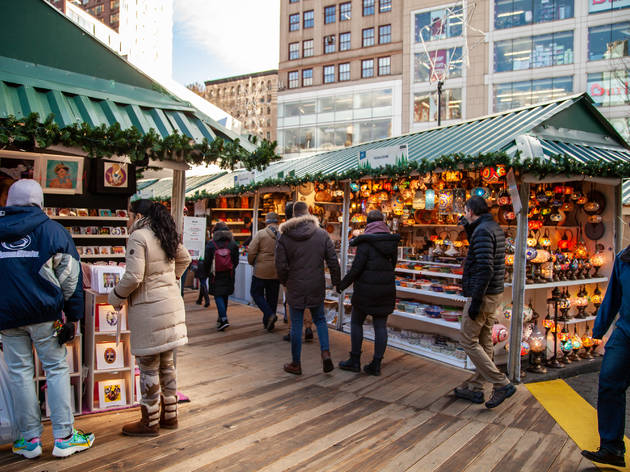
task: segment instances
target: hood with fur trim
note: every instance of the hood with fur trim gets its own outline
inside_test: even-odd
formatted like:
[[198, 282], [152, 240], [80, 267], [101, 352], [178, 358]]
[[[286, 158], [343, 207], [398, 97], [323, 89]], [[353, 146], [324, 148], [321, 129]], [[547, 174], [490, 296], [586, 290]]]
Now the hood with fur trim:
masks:
[[280, 225], [279, 229], [280, 233], [294, 240], [308, 240], [319, 227], [319, 220], [311, 214], [292, 218]]

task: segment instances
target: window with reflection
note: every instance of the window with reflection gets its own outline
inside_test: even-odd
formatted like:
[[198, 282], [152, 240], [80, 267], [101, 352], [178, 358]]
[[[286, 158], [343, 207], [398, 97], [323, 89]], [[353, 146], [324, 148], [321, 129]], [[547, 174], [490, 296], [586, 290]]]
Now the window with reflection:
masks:
[[312, 84], [313, 74], [312, 68], [308, 68], [310, 69], [306, 69], [302, 70], [302, 84], [304, 87], [313, 85]]
[[574, 58], [573, 31], [564, 31], [555, 33], [514, 39], [495, 42], [494, 65], [495, 72], [514, 71], [568, 64], [573, 64]]
[[351, 19], [351, 2], [346, 2], [339, 5], [339, 21], [347, 21]]
[[312, 38], [311, 40], [307, 40], [303, 41], [303, 56], [304, 58], [313, 56], [314, 54], [314, 44]]
[[391, 73], [391, 57], [382, 57], [378, 59], [378, 74], [379, 76], [390, 75]]
[[386, 44], [391, 42], [391, 25], [381, 25], [383, 26], [379, 26], [379, 44]]
[[574, 17], [574, 0], [495, 0], [494, 19], [495, 28], [500, 29], [509, 28], [532, 24], [541, 23], [566, 19]]
[[414, 54], [414, 78], [415, 82], [427, 82], [431, 80], [437, 80], [438, 73], [446, 70], [446, 78], [457, 78], [462, 76], [463, 66], [462, 47], [441, 49], [430, 51], [428, 55], [423, 52]]
[[594, 14], [604, 12], [608, 12], [621, 9], [630, 8], [630, 3], [626, 1], [620, 0], [607, 0], [603, 1], [599, 0], [593, 0], [588, 2], [589, 8], [589, 14]]
[[362, 60], [361, 63], [361, 74], [362, 78], [369, 78], [374, 76], [374, 61], [373, 59], [369, 59], [367, 60]]
[[363, 0], [363, 16], [367, 16], [374, 15], [375, 13], [375, 0]]
[[326, 35], [328, 36], [324, 36], [323, 40], [324, 46], [324, 54], [327, 54], [336, 52], [336, 36], [334, 35]]
[[297, 88], [299, 85], [299, 75], [298, 71], [292, 71], [288, 73], [288, 87], [291, 88]]
[[374, 28], [367, 28], [362, 30], [362, 46], [365, 47], [373, 46], [375, 43], [375, 33]]
[[317, 101], [318, 113], [327, 113], [334, 112], [334, 97], [320, 97]]
[[346, 81], [350, 80], [350, 63], [343, 63], [338, 65], [339, 76], [339, 81]]
[[337, 6], [333, 5], [332, 6], [328, 6], [324, 8], [324, 23], [326, 24], [335, 23], [336, 21], [336, 7]]
[[299, 43], [297, 42], [295, 43], [290, 43], [289, 46], [289, 60], [294, 60], [299, 58]]
[[501, 84], [495, 84], [493, 88], [493, 112], [501, 112], [550, 100], [573, 93], [573, 77], [571, 76], [553, 78], [523, 81]]
[[619, 118], [607, 118], [613, 126], [624, 138], [627, 142], [630, 141], [630, 117], [623, 117]]
[[[414, 94], [414, 122], [418, 123], [425, 122], [438, 121], [438, 95], [435, 90], [430, 92], [423, 92]], [[441, 102], [441, 120], [452, 120], [461, 119], [462, 94], [461, 89], [444, 89], [442, 93]]]
[[304, 29], [313, 28], [314, 24], [314, 11], [312, 10], [308, 10], [310, 11], [305, 11], [303, 14], [303, 27]]
[[438, 40], [461, 36], [463, 29], [463, 5], [456, 5], [452, 7], [434, 10], [415, 14], [415, 41], [418, 42]]
[[630, 40], [630, 22], [623, 22], [614, 24], [598, 26], [589, 28], [588, 33], [588, 56], [590, 61], [615, 58], [628, 56], [628, 44]]
[[300, 17], [299, 13], [297, 14], [293, 14], [289, 15], [289, 31], [296, 31], [300, 29]]
[[323, 82], [326, 83], [331, 83], [335, 82], [335, 66], [333, 65], [328, 65], [323, 67]]
[[351, 35], [350, 31], [345, 33], [341, 33], [339, 36], [339, 50], [341, 51], [350, 50], [351, 48]]
[[629, 87], [630, 71], [622, 70], [591, 73], [587, 75], [587, 91], [597, 106], [617, 106], [630, 104], [630, 91]]

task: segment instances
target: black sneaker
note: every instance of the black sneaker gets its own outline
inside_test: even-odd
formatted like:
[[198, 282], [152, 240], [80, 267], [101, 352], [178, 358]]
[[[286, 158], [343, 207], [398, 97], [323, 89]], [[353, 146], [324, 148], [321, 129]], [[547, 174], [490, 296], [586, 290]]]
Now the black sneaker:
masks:
[[284, 341], [290, 342], [291, 338], [290, 340], [290, 334], [286, 334], [288, 335], [284, 335], [283, 338]]
[[268, 331], [271, 332], [274, 330], [276, 321], [278, 320], [278, 316], [274, 315], [268, 319], [265, 326]]
[[501, 404], [504, 400], [512, 396], [516, 392], [516, 388], [513, 383], [509, 383], [509, 384], [505, 386], [498, 389], [494, 389], [491, 396], [490, 400], [485, 403], [486, 408], [494, 408]]
[[226, 320], [221, 320], [217, 327], [218, 332], [219, 331], [223, 331], [228, 327], [230, 326], [229, 322]]
[[593, 462], [621, 467], [625, 467], [625, 461], [623, 453], [621, 455], [613, 453], [606, 449], [601, 448], [596, 451], [592, 451], [582, 450], [581, 452], [582, 456]]
[[306, 342], [310, 342], [313, 341], [314, 336], [311, 328], [306, 328], [304, 338]]
[[218, 329], [221, 324], [222, 323], [220, 318], [217, 318], [216, 322], [216, 326]]
[[454, 392], [455, 396], [460, 399], [467, 400], [471, 402], [476, 404], [480, 404], [484, 402], [484, 395], [483, 391], [474, 391], [464, 387], [455, 387]]

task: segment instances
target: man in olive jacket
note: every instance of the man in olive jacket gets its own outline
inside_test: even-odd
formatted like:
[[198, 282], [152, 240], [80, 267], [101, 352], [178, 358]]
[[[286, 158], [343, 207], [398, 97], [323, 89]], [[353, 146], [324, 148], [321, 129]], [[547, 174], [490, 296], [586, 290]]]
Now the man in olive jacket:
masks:
[[515, 393], [516, 388], [496, 366], [493, 361], [492, 327], [495, 322], [495, 313], [500, 304], [504, 288], [505, 260], [505, 236], [503, 231], [490, 214], [485, 200], [478, 196], [473, 196], [466, 202], [464, 217], [461, 221], [468, 235], [469, 249], [464, 265], [462, 283], [464, 295], [469, 298], [461, 324], [460, 339], [461, 344], [466, 353], [476, 367], [476, 373], [463, 385], [455, 389], [455, 396], [477, 403], [484, 403], [483, 380], [493, 384], [492, 398], [486, 403], [486, 407], [493, 409]]
[[324, 260], [328, 266], [333, 286], [337, 286], [340, 281], [340, 268], [332, 241], [325, 230], [320, 228], [318, 219], [309, 214], [307, 205], [303, 202], [296, 202], [293, 208], [293, 218], [280, 225], [275, 263], [280, 282], [287, 287], [291, 321], [291, 332], [292, 362], [284, 366], [285, 371], [297, 375], [301, 375], [301, 338], [304, 310], [308, 308], [316, 325], [321, 349], [324, 372], [330, 372], [334, 367], [330, 355], [327, 327], [324, 312], [325, 285]]

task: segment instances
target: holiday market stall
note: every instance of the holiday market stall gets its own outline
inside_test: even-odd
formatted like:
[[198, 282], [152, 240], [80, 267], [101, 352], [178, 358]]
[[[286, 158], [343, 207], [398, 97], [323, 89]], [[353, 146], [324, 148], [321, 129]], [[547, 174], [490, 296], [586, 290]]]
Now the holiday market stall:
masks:
[[[465, 300], [461, 292], [462, 263], [468, 242], [462, 227], [456, 225], [465, 201], [472, 194], [486, 198], [493, 215], [506, 231], [507, 244], [504, 304], [493, 332], [497, 362], [508, 362], [509, 377], [519, 381], [521, 355], [530, 356], [531, 370], [542, 371], [545, 363], [554, 368], [598, 354], [597, 343], [590, 336], [594, 315], [604, 295], [615, 252], [620, 248], [621, 178], [630, 174], [630, 154], [627, 144], [594, 107], [590, 98], [582, 94], [461, 123], [321, 154], [286, 166], [285, 162], [272, 164], [264, 171], [254, 173], [253, 183], [224, 190], [227, 195], [250, 194], [259, 188], [286, 185], [296, 190], [298, 198], [306, 201], [338, 244], [342, 268], [348, 268], [352, 258], [347, 241], [364, 227], [367, 210], [381, 208], [391, 229], [402, 235], [397, 272], [398, 302], [389, 324], [390, 345], [464, 368], [473, 368], [456, 340]], [[350, 292], [336, 299], [330, 289], [327, 298], [328, 321], [339, 329], [349, 332]]]

